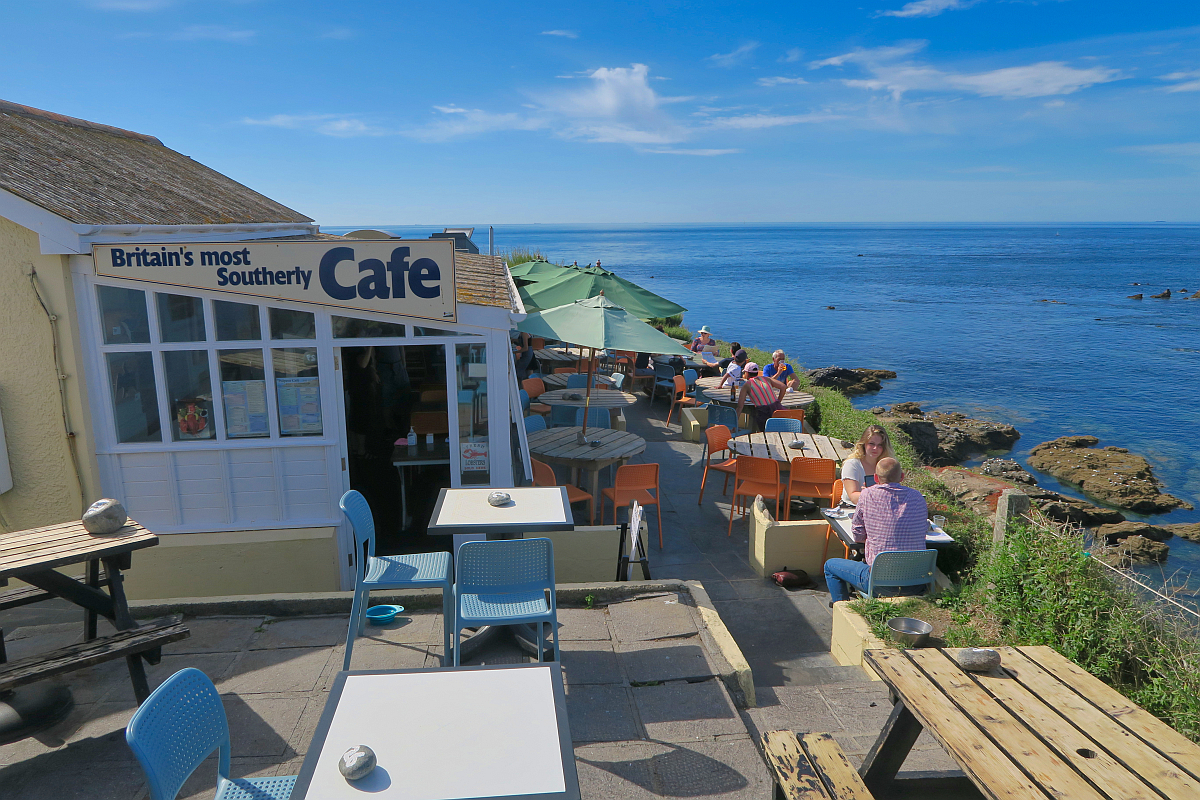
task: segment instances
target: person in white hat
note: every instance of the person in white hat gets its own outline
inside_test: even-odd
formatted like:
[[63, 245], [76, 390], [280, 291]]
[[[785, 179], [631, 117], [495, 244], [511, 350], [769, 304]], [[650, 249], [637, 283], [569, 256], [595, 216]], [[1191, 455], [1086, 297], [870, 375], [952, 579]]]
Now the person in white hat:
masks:
[[693, 339], [690, 348], [693, 352], [702, 352], [705, 348], [716, 344], [707, 326], [702, 326], [699, 331], [697, 337]]

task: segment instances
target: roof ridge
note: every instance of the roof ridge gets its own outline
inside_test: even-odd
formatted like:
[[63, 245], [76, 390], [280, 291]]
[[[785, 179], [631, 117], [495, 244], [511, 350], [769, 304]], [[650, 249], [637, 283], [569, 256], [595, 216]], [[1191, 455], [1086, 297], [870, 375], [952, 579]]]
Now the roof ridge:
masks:
[[59, 114], [23, 105], [0, 99], [0, 113], [9, 113], [38, 118], [82, 128], [100, 131], [119, 136], [148, 142], [156, 145], [166, 147], [160, 140], [152, 136], [116, 127]]

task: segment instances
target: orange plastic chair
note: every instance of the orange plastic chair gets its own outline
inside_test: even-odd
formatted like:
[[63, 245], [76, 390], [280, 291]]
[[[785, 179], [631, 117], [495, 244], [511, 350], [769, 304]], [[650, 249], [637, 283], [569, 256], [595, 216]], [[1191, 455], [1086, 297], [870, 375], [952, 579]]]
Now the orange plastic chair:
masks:
[[551, 374], [574, 374], [579, 371], [574, 367], [561, 367], [559, 368], [554, 368]]
[[685, 380], [681, 374], [674, 377], [674, 397], [667, 418], [666, 423], [669, 427], [671, 417], [675, 408], [683, 406], [690, 406], [694, 407], [702, 404], [696, 398], [687, 396], [687, 388]]
[[433, 434], [449, 434], [448, 416], [447, 412], [425, 411], [411, 413], [411, 426], [418, 435]]
[[530, 401], [529, 412], [536, 413], [545, 416], [550, 414], [552, 410], [551, 405], [533, 402], [538, 397], [547, 390], [544, 383], [540, 378], [529, 378], [521, 381], [521, 388], [529, 395]]
[[[537, 487], [554, 487], [561, 485], [557, 483], [555, 475], [551, 466], [535, 459], [530, 459], [533, 470], [533, 485]], [[568, 484], [565, 486], [570, 504], [587, 501], [590, 524], [594, 524], [594, 496], [588, 492], [576, 486]]]
[[546, 343], [544, 337], [531, 337], [530, 346], [533, 351], [545, 349]]
[[601, 523], [604, 518], [604, 498], [613, 502], [613, 518], [616, 523], [616, 507], [626, 506], [635, 499], [642, 506], [655, 505], [658, 517], [658, 528], [660, 551], [663, 547], [661, 512], [659, 501], [661, 493], [658, 482], [659, 464], [655, 463], [646, 464], [627, 464], [619, 467], [616, 471], [612, 487], [601, 489]]
[[751, 500], [758, 495], [774, 499], [776, 506], [776, 519], [779, 515], [779, 497], [785, 489], [779, 478], [779, 463], [773, 459], [747, 456], [741, 456], [735, 460], [735, 486], [727, 536], [731, 536], [733, 518], [738, 505], [739, 497], [748, 499], [742, 505], [742, 514], [745, 515]]
[[732, 435], [727, 426], [721, 425], [713, 425], [704, 430], [707, 449], [698, 504], [701, 504], [709, 470], [712, 469], [724, 473], [723, 495], [727, 493], [729, 478], [735, 474], [735, 459], [729, 458], [718, 464], [712, 464], [712, 456], [729, 451], [728, 443]]
[[[827, 533], [825, 547], [823, 554], [823, 561], [827, 555], [830, 540], [835, 536], [832, 523], [827, 526]], [[833, 484], [834, 496], [839, 503], [843, 490], [843, 484], [841, 479], [836, 479]], [[850, 557], [850, 547], [838, 537], [837, 541], [843, 546], [844, 552], [843, 557], [849, 559]]]
[[634, 362], [636, 357], [636, 353], [629, 351], [623, 351], [619, 350], [614, 352], [613, 364], [622, 371], [631, 373], [633, 368]]
[[805, 413], [804, 409], [781, 409], [775, 411], [772, 415], [773, 418], [787, 418], [796, 419], [803, 422], [805, 418]]
[[831, 508], [840, 501], [840, 497], [834, 498], [833, 485], [837, 478], [837, 464], [834, 460], [816, 458], [796, 457], [791, 460], [783, 514], [783, 520], [789, 519], [790, 501], [793, 496], [814, 498], [829, 498]]

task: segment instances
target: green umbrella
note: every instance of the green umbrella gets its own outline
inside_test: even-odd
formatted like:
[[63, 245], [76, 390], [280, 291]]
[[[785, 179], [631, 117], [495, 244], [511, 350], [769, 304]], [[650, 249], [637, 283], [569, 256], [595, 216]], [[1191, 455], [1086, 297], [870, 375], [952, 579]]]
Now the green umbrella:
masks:
[[[647, 324], [602, 294], [530, 314], [516, 326], [518, 330], [537, 336], [565, 341], [593, 349], [614, 349], [653, 354], [680, 355], [690, 357], [693, 353], [677, 341]], [[586, 434], [587, 410], [590, 406], [592, 356], [589, 357], [583, 433]]]
[[523, 278], [530, 278], [556, 274], [567, 268], [542, 260], [536, 260], [520, 263], [510, 268], [510, 272], [514, 278], [518, 277]]
[[580, 299], [603, 295], [640, 319], [662, 318], [684, 313], [685, 308], [610, 272], [593, 267], [585, 268], [565, 268], [561, 274], [538, 273], [536, 281], [518, 287], [518, 291], [527, 309], [546, 309], [558, 307]]

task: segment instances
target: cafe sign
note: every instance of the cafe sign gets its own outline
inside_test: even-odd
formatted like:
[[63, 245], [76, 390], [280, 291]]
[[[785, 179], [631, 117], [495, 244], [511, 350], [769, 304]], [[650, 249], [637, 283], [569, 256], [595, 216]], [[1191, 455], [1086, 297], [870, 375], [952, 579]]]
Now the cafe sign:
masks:
[[454, 249], [452, 240], [390, 240], [292, 241], [273, 243], [247, 243], [239, 242], [179, 244], [96, 245], [92, 246], [96, 275], [135, 280], [288, 301], [314, 303], [350, 309], [449, 322], [456, 322]]

